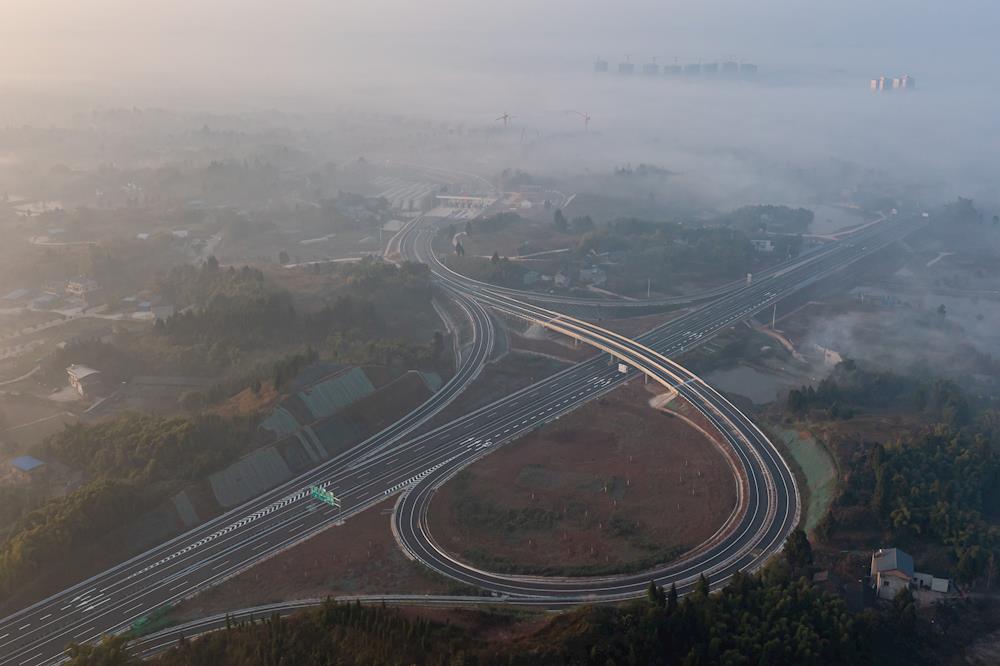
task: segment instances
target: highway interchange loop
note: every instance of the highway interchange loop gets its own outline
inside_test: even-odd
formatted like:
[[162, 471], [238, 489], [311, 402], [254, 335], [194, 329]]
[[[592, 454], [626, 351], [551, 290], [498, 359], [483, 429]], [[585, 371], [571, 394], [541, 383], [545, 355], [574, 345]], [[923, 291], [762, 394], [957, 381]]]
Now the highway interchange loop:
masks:
[[[779, 266], [745, 286], [729, 288], [724, 295], [630, 342], [572, 317], [558, 318], [526, 302], [447, 272], [425, 248], [429, 233], [417, 222], [407, 227], [398, 244], [403, 255], [431, 262], [443, 289], [472, 322], [473, 340], [455, 375], [432, 398], [382, 432], [300, 476], [181, 535], [10, 616], [0, 620], [0, 664], [34, 665], [61, 661], [65, 643], [93, 641], [103, 634], [124, 631], [137, 619], [216, 584], [397, 493], [404, 492], [393, 521], [407, 552], [447, 575], [507, 596], [569, 603], [576, 599], [598, 598], [608, 600], [641, 594], [637, 575], [596, 579], [526, 581], [468, 569], [436, 549], [420, 518], [425, 497], [450, 474], [480, 457], [490, 447], [497, 447], [609, 391], [634, 374], [622, 375], [602, 355], [578, 364], [443, 425], [429, 429], [426, 424], [474, 380], [493, 351], [496, 327], [484, 304], [504, 312], [571, 329], [580, 338], [603, 345], [660, 381], [675, 382], [687, 372], [665, 360], [699, 345], [719, 331], [740, 322], [790, 294], [832, 274], [908, 233], [916, 225], [895, 219], [861, 230], [848, 241], [832, 243]], [[696, 569], [710, 571], [718, 584], [735, 569], [755, 566], [777, 549], [798, 518], [798, 496], [792, 479], [759, 430], [709, 386], [695, 380], [677, 387], [686, 398], [704, 406], [728, 440], [744, 442], [742, 464], [757, 480], [733, 535], [679, 564], [656, 569], [657, 580], [676, 580], [682, 589]], [[309, 485], [329, 487], [343, 500], [343, 512], [304, 500]], [[650, 573], [640, 575], [647, 585]]]

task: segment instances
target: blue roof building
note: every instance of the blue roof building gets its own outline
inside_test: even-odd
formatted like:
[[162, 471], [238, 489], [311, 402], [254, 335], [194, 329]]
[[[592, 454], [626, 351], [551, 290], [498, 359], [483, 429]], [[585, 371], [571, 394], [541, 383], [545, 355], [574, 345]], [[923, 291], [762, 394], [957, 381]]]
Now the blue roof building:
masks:
[[29, 479], [37, 475], [45, 466], [44, 462], [32, 456], [21, 456], [11, 460], [11, 466], [12, 470], [15, 475], [24, 479]]

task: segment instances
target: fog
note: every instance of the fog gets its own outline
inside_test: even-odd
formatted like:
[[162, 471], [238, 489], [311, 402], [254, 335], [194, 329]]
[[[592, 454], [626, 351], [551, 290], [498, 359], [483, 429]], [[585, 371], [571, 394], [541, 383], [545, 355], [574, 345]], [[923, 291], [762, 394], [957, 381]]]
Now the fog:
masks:
[[[505, 167], [565, 171], [605, 170], [616, 164], [648, 162], [688, 175], [689, 186], [712, 193], [720, 207], [750, 200], [811, 198], [816, 193], [800, 189], [807, 174], [848, 165], [933, 201], [961, 194], [995, 205], [998, 92], [992, 30], [1000, 12], [994, 3], [975, 0], [915, 3], [899, 0], [804, 3], [791, 0], [729, 1], [532, 2], [516, 0], [503, 3], [379, 0], [266, 2], [262, 0], [150, 3], [125, 1], [7, 0], [0, 25], [0, 85], [6, 94], [0, 122], [61, 125], [75, 111], [122, 106], [225, 113], [270, 110], [314, 115], [352, 110], [447, 124], [468, 131], [495, 129], [500, 113], [514, 113], [514, 137], [498, 136], [492, 146], [448, 146], [447, 157], [490, 173]], [[592, 61], [600, 56], [610, 61], [677, 63], [739, 59], [761, 67], [755, 82], [628, 80], [591, 74]], [[905, 95], [869, 93], [868, 78], [906, 74], [916, 77], [917, 90]], [[591, 132], [585, 136], [572, 109], [592, 114]]]

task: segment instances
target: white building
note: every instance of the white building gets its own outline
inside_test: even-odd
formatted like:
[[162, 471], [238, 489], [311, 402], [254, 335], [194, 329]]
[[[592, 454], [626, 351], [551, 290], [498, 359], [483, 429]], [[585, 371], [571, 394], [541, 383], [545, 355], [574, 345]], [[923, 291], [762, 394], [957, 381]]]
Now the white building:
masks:
[[930, 592], [944, 594], [950, 591], [951, 585], [949, 579], [937, 578], [930, 574], [915, 571], [912, 557], [900, 549], [894, 548], [876, 550], [872, 556], [870, 572], [871, 582], [878, 598], [892, 600], [902, 589], [909, 589], [916, 592]]
[[66, 368], [70, 385], [74, 388], [81, 397], [86, 398], [92, 397], [96, 393], [100, 392], [103, 378], [100, 371], [83, 365], [74, 364]]
[[99, 284], [95, 281], [84, 276], [80, 276], [69, 281], [66, 286], [65, 290], [68, 295], [84, 299], [88, 298], [91, 295], [100, 290]]

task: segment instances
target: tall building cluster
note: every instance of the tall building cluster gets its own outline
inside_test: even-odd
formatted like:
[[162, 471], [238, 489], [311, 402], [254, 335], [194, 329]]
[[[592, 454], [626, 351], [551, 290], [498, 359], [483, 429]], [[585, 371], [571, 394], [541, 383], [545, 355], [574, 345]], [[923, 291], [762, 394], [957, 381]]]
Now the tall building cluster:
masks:
[[910, 75], [902, 75], [904, 76], [890, 78], [885, 76], [881, 76], [870, 80], [870, 90], [874, 92], [893, 90], [909, 90], [915, 88], [915, 80]]
[[[639, 67], [634, 63], [626, 60], [617, 64], [617, 74], [625, 76], [630, 76], [638, 72], [647, 77], [666, 76], [716, 78], [751, 78], [757, 74], [758, 68], [755, 64], [736, 61], [678, 64], [660, 66], [654, 61], [648, 62]], [[594, 62], [594, 71], [600, 73], [607, 73], [611, 69], [607, 60], [599, 59]]]

